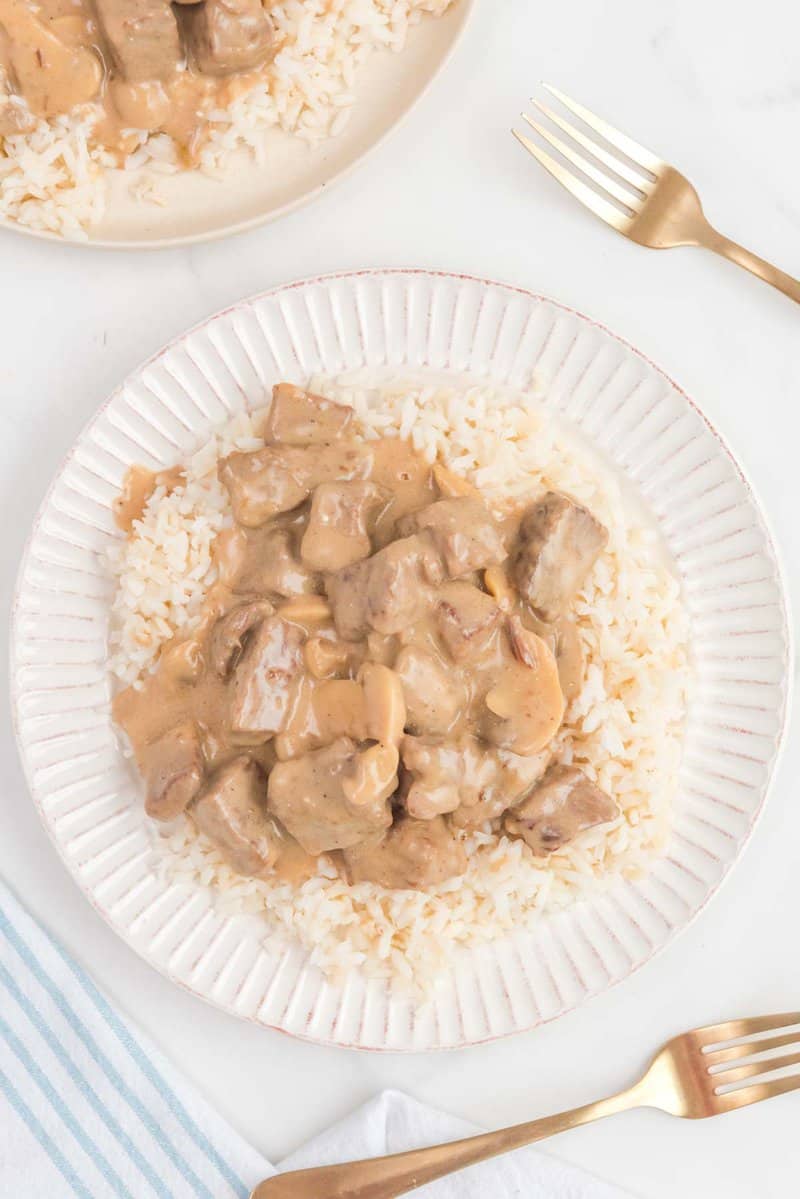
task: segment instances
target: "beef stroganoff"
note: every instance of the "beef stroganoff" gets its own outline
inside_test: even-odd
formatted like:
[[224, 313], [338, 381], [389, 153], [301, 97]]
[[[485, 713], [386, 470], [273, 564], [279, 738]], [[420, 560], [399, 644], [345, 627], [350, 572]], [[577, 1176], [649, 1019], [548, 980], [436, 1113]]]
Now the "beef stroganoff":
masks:
[[116, 511], [127, 538], [118, 553], [113, 668], [124, 684], [113, 705], [144, 781], [146, 810], [163, 831], [155, 840], [167, 870], [216, 885], [225, 904], [265, 914], [270, 930], [299, 938], [329, 974], [355, 967], [427, 988], [456, 949], [523, 926], [541, 910], [573, 901], [590, 885], [633, 871], [664, 843], [679, 757], [687, 678], [686, 627], [678, 585], [655, 537], [605, 466], [531, 405], [483, 390], [315, 381], [309, 389], [281, 383], [267, 408], [236, 420], [192, 460], [158, 476], [132, 470]]
[[130, 171], [133, 198], [160, 205], [159, 176], [195, 169], [224, 180], [234, 154], [244, 148], [269, 167], [269, 136], [276, 130], [314, 144], [341, 131], [354, 102], [358, 68], [377, 50], [403, 50], [410, 27], [426, 16], [443, 16], [454, 0], [174, 0], [0, 0], [0, 214], [30, 228], [80, 238], [104, 217], [110, 171]]

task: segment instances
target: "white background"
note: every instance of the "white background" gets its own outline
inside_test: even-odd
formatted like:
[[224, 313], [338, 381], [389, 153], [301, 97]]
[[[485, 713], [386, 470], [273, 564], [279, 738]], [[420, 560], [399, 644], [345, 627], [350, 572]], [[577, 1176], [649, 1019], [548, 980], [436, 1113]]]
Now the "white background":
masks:
[[[799, 470], [800, 308], [744, 273], [695, 249], [656, 254], [625, 242], [579, 208], [511, 139], [508, 128], [541, 77], [572, 93], [683, 169], [697, 185], [709, 215], [730, 235], [800, 276], [800, 11], [791, 0], [763, 0], [756, 6], [712, 0], [478, 0], [478, 10], [453, 62], [406, 124], [363, 167], [312, 206], [279, 223], [230, 241], [174, 251], [132, 254], [39, 243], [9, 233], [0, 237], [0, 518], [4, 532], [0, 588], [6, 614], [23, 541], [48, 481], [83, 423], [127, 372], [172, 336], [217, 308], [276, 283], [329, 270], [384, 265], [439, 267], [484, 275], [542, 291], [601, 320], [663, 366], [702, 406], [729, 439], [764, 500], [793, 585], [800, 579]], [[274, 1161], [387, 1084], [491, 1127], [587, 1101], [630, 1080], [652, 1049], [673, 1032], [719, 1018], [800, 1007], [797, 927], [800, 910], [800, 799], [794, 784], [800, 757], [794, 728], [765, 817], [733, 878], [691, 929], [639, 974], [556, 1024], [506, 1042], [438, 1056], [371, 1056], [310, 1046], [235, 1021], [174, 988], [118, 941], [79, 894], [50, 847], [26, 795], [6, 707], [0, 730], [3, 771], [0, 871], [124, 1008], [144, 1026], [239, 1130]], [[560, 1137], [551, 1150], [646, 1197], [783, 1197], [798, 1186], [800, 1097], [797, 1093], [729, 1117], [697, 1125], [642, 1111]]]

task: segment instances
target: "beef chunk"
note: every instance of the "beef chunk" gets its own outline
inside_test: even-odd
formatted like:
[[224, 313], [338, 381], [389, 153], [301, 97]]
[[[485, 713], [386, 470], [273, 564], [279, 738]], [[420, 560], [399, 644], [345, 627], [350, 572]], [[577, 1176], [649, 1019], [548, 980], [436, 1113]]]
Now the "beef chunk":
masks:
[[315, 571], [334, 572], [369, 556], [371, 552], [370, 525], [376, 512], [388, 502], [389, 494], [369, 481], [321, 483], [314, 491], [308, 523], [301, 545], [301, 556], [306, 566]]
[[355, 478], [364, 467], [360, 451], [349, 444], [309, 447], [279, 446], [268, 445], [257, 451], [232, 453], [219, 464], [219, 476], [230, 495], [235, 521], [249, 529], [258, 528], [279, 513], [289, 512], [306, 500], [318, 483]]
[[333, 610], [337, 631], [344, 640], [356, 640], [364, 636], [369, 628], [386, 635], [399, 632], [420, 617], [432, 602], [431, 588], [442, 581], [442, 563], [429, 538], [423, 535], [414, 535], [393, 542], [370, 558], [343, 569], [327, 578], [326, 588]]
[[248, 528], [257, 528], [275, 515], [292, 510], [305, 500], [312, 491], [315, 480], [314, 459], [307, 450], [292, 448], [276, 448], [269, 446], [253, 452], [234, 452], [222, 461], [219, 468], [219, 478], [229, 493], [236, 522]]
[[350, 408], [304, 391], [290, 384], [280, 383], [274, 387], [272, 402], [264, 431], [265, 441], [287, 445], [310, 445], [330, 443], [341, 437], [348, 429], [352, 422], [353, 412]]
[[385, 769], [371, 772], [362, 761], [354, 741], [343, 736], [326, 747], [298, 758], [277, 763], [268, 778], [268, 808], [306, 851], [314, 855], [355, 845], [366, 837], [382, 832], [391, 822], [392, 817], [388, 797], [397, 786], [396, 772], [387, 777]]
[[431, 654], [413, 645], [401, 649], [395, 664], [395, 670], [402, 682], [407, 714], [407, 727], [416, 733], [443, 734], [447, 733], [466, 706], [467, 698], [462, 681], [451, 673]]
[[528, 845], [536, 856], [543, 857], [569, 843], [582, 831], [613, 820], [618, 814], [618, 807], [614, 800], [595, 784], [577, 767], [557, 765], [551, 767], [530, 793], [505, 816], [504, 823], [505, 831], [512, 836], [521, 837]]
[[199, 829], [214, 841], [237, 873], [251, 877], [264, 873], [277, 859], [280, 843], [279, 832], [266, 813], [266, 776], [257, 762], [246, 756], [238, 756], [214, 773], [194, 805], [192, 815]]
[[501, 562], [508, 556], [499, 529], [487, 507], [478, 499], [467, 497], [440, 500], [405, 517], [400, 523], [400, 533], [405, 534], [428, 530], [444, 561], [448, 577], [456, 578]]
[[184, 58], [175, 15], [168, 0], [94, 0], [94, 5], [102, 31], [109, 46], [115, 67], [125, 80], [132, 83], [150, 80], [167, 80]]
[[188, 50], [199, 71], [206, 75], [221, 76], [250, 70], [263, 64], [273, 58], [277, 48], [273, 25], [260, 0], [203, 0], [203, 3], [185, 4], [182, 9], [183, 26]]
[[232, 685], [231, 726], [234, 733], [261, 736], [266, 739], [280, 731], [286, 718], [292, 685], [302, 666], [302, 646], [305, 636], [298, 627], [275, 616], [264, 620], [250, 638], [235, 671]]
[[498, 625], [502, 613], [500, 608], [493, 598], [478, 588], [466, 582], [452, 582], [441, 589], [436, 610], [438, 629], [446, 648], [455, 662], [460, 663], [477, 655], [485, 649]]
[[[239, 569], [234, 585], [234, 590], [241, 594], [266, 592], [278, 597], [291, 598], [315, 593], [322, 586], [318, 576], [308, 569], [299, 559], [295, 551], [295, 540], [291, 529], [269, 527], [264, 530], [253, 530], [246, 533], [242, 530], [236, 530], [237, 536], [246, 538], [249, 543], [248, 556]], [[234, 532], [226, 529], [220, 537]]]
[[512, 576], [521, 595], [542, 620], [553, 621], [566, 611], [608, 541], [608, 531], [589, 511], [566, 496], [556, 492], [550, 492], [529, 508], [523, 517], [512, 556]]
[[145, 809], [148, 815], [157, 820], [168, 821], [176, 818], [187, 806], [199, 791], [204, 777], [204, 760], [198, 732], [194, 724], [189, 722], [172, 729], [145, 748], [141, 764], [147, 787]]
[[353, 884], [368, 881], [390, 889], [419, 889], [436, 885], [465, 871], [467, 863], [465, 849], [441, 817], [420, 821], [405, 817], [397, 821], [383, 838], [377, 841], [361, 843], [345, 851], [344, 858], [349, 881]]
[[523, 625], [516, 615], [507, 619], [507, 641], [501, 644], [493, 673], [493, 682], [484, 698], [486, 709], [482, 732], [492, 743], [521, 755], [534, 754], [543, 750], [557, 733], [564, 715], [564, 702], [556, 659], [545, 641]]
[[404, 772], [401, 794], [406, 810], [417, 819], [429, 819], [439, 814], [452, 813], [452, 822], [459, 827], [476, 827], [499, 816], [508, 808], [522, 798], [547, 767], [548, 754], [525, 757], [491, 747], [474, 737], [465, 735], [454, 739], [406, 736], [401, 743], [401, 756]]

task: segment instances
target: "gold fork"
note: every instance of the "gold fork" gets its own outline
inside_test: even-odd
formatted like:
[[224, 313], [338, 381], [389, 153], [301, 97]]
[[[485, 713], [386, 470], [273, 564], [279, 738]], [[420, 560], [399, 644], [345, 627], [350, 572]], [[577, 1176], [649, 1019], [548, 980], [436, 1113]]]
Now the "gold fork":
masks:
[[[726, 1022], [697, 1029], [672, 1039], [659, 1051], [643, 1077], [630, 1088], [612, 1097], [554, 1116], [446, 1144], [370, 1160], [298, 1171], [276, 1176], [256, 1186], [252, 1199], [391, 1199], [451, 1173], [572, 1128], [636, 1107], [653, 1107], [673, 1115], [693, 1119], [719, 1115], [800, 1088], [800, 1072], [751, 1083], [747, 1081], [800, 1065], [800, 1027], [768, 1038], [761, 1034], [800, 1025], [800, 1012]], [[761, 1055], [792, 1044], [795, 1051], [764, 1059]]]
[[575, 171], [570, 169], [531, 139], [512, 129], [520, 143], [577, 199], [621, 234], [644, 246], [659, 249], [685, 245], [705, 247], [738, 264], [800, 303], [800, 282], [716, 231], [707, 220], [695, 188], [679, 171], [549, 84], [541, 85], [586, 126], [584, 130], [533, 98], [532, 102], [569, 140], [564, 139], [526, 113], [520, 115]]

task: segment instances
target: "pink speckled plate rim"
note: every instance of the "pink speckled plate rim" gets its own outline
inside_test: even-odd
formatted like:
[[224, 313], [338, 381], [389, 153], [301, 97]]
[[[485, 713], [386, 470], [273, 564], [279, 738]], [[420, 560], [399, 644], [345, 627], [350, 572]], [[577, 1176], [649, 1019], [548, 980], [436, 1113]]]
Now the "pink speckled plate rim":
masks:
[[[18, 751], [31, 797], [46, 831], [66, 869], [92, 907], [133, 952], [170, 981], [194, 997], [241, 1020], [284, 1035], [318, 1045], [382, 1054], [448, 1051], [483, 1045], [511, 1036], [526, 1033], [558, 1019], [635, 975], [696, 921], [727, 880], [749, 844], [771, 794], [785, 748], [794, 695], [794, 632], [785, 566], [764, 507], [755, 488], [729, 444], [700, 407], [672, 377], [642, 351], [600, 321], [563, 302], [521, 286], [461, 272], [411, 267], [388, 267], [332, 272], [277, 285], [224, 307], [179, 334], [134, 368], [85, 424], [63, 458], [41, 502], [23, 550], [12, 599], [10, 628], [9, 683], [12, 722]], [[43, 513], [60, 478], [87, 432], [133, 379], [189, 337], [221, 318], [253, 304], [309, 287], [365, 278], [380, 278], [386, 276], [450, 280], [513, 293], [535, 303], [545, 303], [603, 332], [647, 365], [692, 408], [712, 434], [737, 473], [760, 520], [774, 564], [781, 597], [781, 630], [784, 647], [783, 665], [783, 713], [767, 783], [758, 806], [752, 814], [738, 851], [688, 919], [674, 926], [662, 942], [618, 978], [607, 981], [555, 1012], [521, 1028], [425, 1049], [357, 1045], [349, 1041], [297, 1032], [237, 1011], [202, 993], [141, 951], [107, 911], [79, 881], [53, 833], [36, 796], [21, 741], [18, 714], [18, 690], [15, 682], [17, 629], [20, 595], [32, 542], [40, 527]]]

